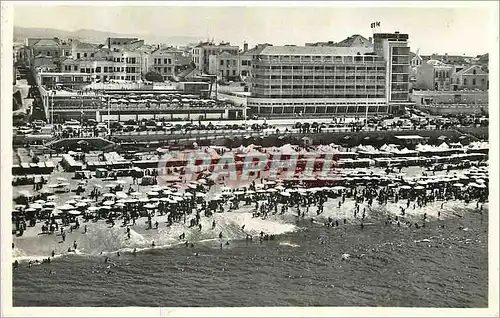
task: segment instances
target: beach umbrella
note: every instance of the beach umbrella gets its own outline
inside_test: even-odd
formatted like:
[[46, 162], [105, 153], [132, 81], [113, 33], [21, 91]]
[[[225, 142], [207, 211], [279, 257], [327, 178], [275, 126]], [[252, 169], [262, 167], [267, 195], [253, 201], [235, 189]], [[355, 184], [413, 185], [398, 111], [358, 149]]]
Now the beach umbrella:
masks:
[[332, 187], [332, 190], [339, 191], [337, 190], [342, 190], [347, 189], [343, 186], [336, 186]]
[[476, 179], [476, 182], [480, 184], [486, 183], [485, 182], [485, 180], [481, 179]]
[[75, 196], [71, 196], [70, 199], [76, 200], [80, 200], [82, 197], [79, 195], [73, 195]]
[[38, 210], [34, 208], [28, 208], [24, 211], [27, 212], [35, 212]]
[[422, 186], [417, 186], [413, 189], [417, 190], [421, 190], [426, 189]]
[[201, 184], [206, 184], [207, 182], [207, 180], [205, 179], [201, 179], [197, 181]]
[[277, 190], [273, 188], [269, 188], [271, 189], [267, 189], [267, 192], [273, 193], [278, 191]]
[[117, 192], [116, 195], [117, 199], [118, 198], [124, 199], [129, 197], [128, 196], [125, 192]]
[[49, 206], [54, 207], [56, 205], [55, 202], [47, 202], [43, 205], [46, 206], [48, 206], [51, 207]]
[[92, 206], [90, 207], [86, 210], [93, 212], [97, 211], [101, 208], [100, 207]]
[[109, 206], [114, 204], [114, 201], [108, 200], [109, 201], [105, 201], [104, 200], [103, 205], [105, 205]]
[[109, 206], [101, 206], [100, 209], [103, 210], [111, 210], [111, 207]]
[[148, 204], [144, 205], [144, 208], [148, 209], [152, 209], [156, 208], [156, 205], [152, 204]]
[[59, 210], [63, 211], [75, 209], [74, 208], [72, 205], [66, 204], [64, 205], [63, 205], [57, 208]]
[[133, 192], [129, 194], [132, 196], [138, 197], [142, 195], [141, 193], [137, 192]]
[[109, 188], [113, 188], [117, 185], [113, 184], [106, 184], [105, 187]]
[[104, 196], [102, 197], [109, 198], [107, 197], [111, 198], [114, 198], [116, 195], [112, 193], [106, 193], [102, 195]]
[[74, 200], [73, 200], [69, 200], [65, 202], [67, 204], [74, 205], [78, 202]]
[[188, 184], [188, 187], [192, 189], [196, 189], [197, 187], [197, 185], [193, 184]]
[[34, 203], [39, 204], [43, 204], [47, 201], [43, 200], [37, 200], [35, 201], [34, 202]]
[[118, 203], [114, 206], [119, 207], [125, 207], [125, 204], [123, 203]]
[[427, 185], [427, 182], [423, 180], [419, 180], [421, 181], [417, 181], [417, 184], [423, 185]]
[[452, 185], [455, 187], [462, 187], [465, 185], [461, 183], [456, 183]]
[[193, 194], [188, 192], [184, 192], [183, 195], [186, 197], [192, 197], [193, 195]]
[[81, 202], [89, 203], [94, 201], [93, 200], [88, 198], [84, 199], [82, 199]]
[[81, 202], [76, 205], [78, 207], [86, 207], [88, 204], [84, 202]]
[[411, 187], [406, 185], [404, 186], [402, 186], [401, 189], [403, 189], [407, 190], [411, 189]]
[[196, 192], [196, 197], [204, 197], [207, 195], [205, 193], [199, 192], [197, 194]]
[[67, 179], [63, 177], [59, 177], [55, 180], [63, 182], [61, 181], [67, 181]]
[[149, 201], [149, 199], [145, 198], [141, 198], [137, 201], [144, 203], [150, 202]]
[[66, 213], [73, 215], [77, 215], [81, 214], [81, 212], [77, 210], [71, 210]]
[[162, 191], [162, 188], [157, 186], [155, 186], [151, 188], [152, 193], [153, 192], [157, 192]]
[[115, 182], [115, 183], [120, 184], [126, 184], [126, 181], [122, 180], [118, 180], [116, 181]]
[[[252, 190], [247, 190], [246, 193], [249, 194], [253, 194], [256, 192]], [[268, 189], [271, 190], [275, 190], [273, 192], [277, 191], [277, 187], [273, 189]]]
[[149, 196], [157, 196], [160, 194], [157, 192], [151, 191], [146, 194]]
[[97, 185], [94, 185], [94, 187], [102, 189], [103, 187], [103, 186], [99, 184], [95, 184]]
[[288, 197], [292, 196], [291, 195], [291, 193], [289, 192], [284, 191], [284, 192], [279, 193], [283, 196]]
[[161, 192], [165, 195], [171, 195], [173, 192], [169, 189], [162, 189]]

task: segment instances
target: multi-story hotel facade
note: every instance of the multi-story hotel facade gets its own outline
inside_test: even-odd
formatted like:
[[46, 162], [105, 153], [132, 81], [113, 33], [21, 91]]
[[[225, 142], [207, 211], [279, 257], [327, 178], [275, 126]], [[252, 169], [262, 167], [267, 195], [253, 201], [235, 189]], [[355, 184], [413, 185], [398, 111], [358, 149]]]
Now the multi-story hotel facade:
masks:
[[264, 117], [308, 115], [323, 116], [351, 114], [379, 113], [396, 112], [401, 106], [409, 104], [409, 49], [407, 45], [408, 35], [396, 33], [392, 34], [374, 34], [374, 48], [367, 47], [297, 46], [267, 46], [252, 58], [251, 96], [247, 99], [250, 114], [257, 114]]

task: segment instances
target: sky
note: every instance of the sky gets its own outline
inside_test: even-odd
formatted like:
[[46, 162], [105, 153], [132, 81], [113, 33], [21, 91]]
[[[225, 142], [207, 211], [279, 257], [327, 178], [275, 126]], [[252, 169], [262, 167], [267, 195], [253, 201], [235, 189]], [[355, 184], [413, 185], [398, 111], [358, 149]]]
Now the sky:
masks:
[[433, 3], [424, 3], [427, 7], [406, 4], [402, 7], [395, 2], [386, 3], [375, 7], [373, 3], [353, 2], [349, 4], [323, 3], [310, 4], [306, 2], [291, 4], [287, 2], [269, 4], [257, 3], [217, 3], [209, 6], [205, 3], [180, 4], [165, 6], [159, 3], [151, 3], [143, 4], [120, 2], [86, 5], [81, 2], [74, 5], [55, 3], [15, 3], [14, 8], [14, 25], [24, 27], [52, 28], [70, 31], [89, 29], [129, 34], [159, 34], [171, 36], [196, 36], [204, 39], [213, 38], [217, 41], [224, 41], [242, 46], [245, 40], [251, 47], [259, 43], [304, 45], [305, 42], [332, 41], [338, 42], [354, 34], [360, 34], [367, 38], [374, 33], [370, 26], [372, 22], [379, 21], [381, 26], [377, 31], [390, 33], [396, 31], [409, 34], [411, 51], [423, 54], [441, 53], [475, 55], [489, 52], [493, 41], [497, 36], [497, 31], [493, 28], [495, 9], [492, 10], [491, 3], [467, 2], [458, 1], [453, 3], [442, 3], [441, 7]]

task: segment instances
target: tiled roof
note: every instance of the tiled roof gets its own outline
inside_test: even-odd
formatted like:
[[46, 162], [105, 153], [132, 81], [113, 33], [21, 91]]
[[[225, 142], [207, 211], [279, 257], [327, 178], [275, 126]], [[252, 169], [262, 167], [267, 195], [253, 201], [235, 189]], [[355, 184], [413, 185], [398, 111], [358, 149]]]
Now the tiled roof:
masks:
[[77, 42], [76, 47], [76, 48], [81, 49], [95, 49], [99, 48], [99, 44], [96, 44], [84, 42]]
[[362, 47], [326, 47], [304, 46], [268, 46], [263, 49], [260, 53], [260, 55], [338, 55], [358, 55], [358, 53], [362, 55], [366, 53], [372, 53], [374, 49]]
[[334, 46], [339, 47], [373, 47], [369, 40], [360, 35], [355, 34], [357, 35], [353, 35], [338, 43], [334, 44]]
[[55, 46], [59, 46], [59, 42], [53, 39], [40, 39], [40, 40], [33, 44], [33, 46], [39, 47], [42, 46], [50, 46], [54, 47]]
[[482, 73], [476, 75], [483, 75], [488, 73], [482, 69], [481, 68], [481, 67], [477, 65], [473, 65], [468, 67], [467, 67], [457, 72], [456, 75], [461, 75], [465, 74], [471, 70], [475, 68], [479, 70]]
[[220, 53], [219, 52], [218, 56], [223, 57], [237, 57], [237, 54], [232, 54], [226, 51], [224, 51]]

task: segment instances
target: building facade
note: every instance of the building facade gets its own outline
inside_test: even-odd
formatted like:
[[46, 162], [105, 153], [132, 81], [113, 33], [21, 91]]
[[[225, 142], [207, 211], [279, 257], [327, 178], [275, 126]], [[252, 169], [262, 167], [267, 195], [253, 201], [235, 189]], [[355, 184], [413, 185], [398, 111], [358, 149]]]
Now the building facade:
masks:
[[362, 113], [384, 113], [390, 111], [396, 111], [402, 106], [409, 104], [409, 49], [407, 45], [408, 35], [395, 33], [393, 34], [375, 34], [373, 48], [368, 45], [335, 47], [331, 46], [296, 46], [266, 47], [252, 58], [251, 95], [248, 99], [250, 113], [268, 116], [326, 115]]
[[216, 75], [223, 81], [238, 81], [240, 77], [240, 54], [232, 54], [227, 52], [223, 52], [216, 55], [209, 55], [209, 63], [208, 74], [212, 75]]
[[479, 65], [473, 65], [471, 66], [465, 67], [457, 70], [456, 72], [452, 74], [451, 78], [453, 90], [462, 90], [466, 89], [471, 90], [489, 90], [489, 74]]
[[223, 52], [227, 52], [234, 55], [237, 55], [239, 51], [239, 46], [231, 46], [230, 43], [221, 43], [216, 45], [212, 42], [202, 42], [195, 46], [192, 50], [192, 57], [193, 61], [196, 66], [196, 69], [208, 74], [209, 70], [209, 59], [210, 55], [217, 55]]
[[429, 60], [416, 67], [416, 82], [414, 88], [426, 90], [447, 91], [451, 90], [451, 77], [454, 71], [454, 67], [437, 60]]
[[150, 61], [149, 69], [162, 75], [164, 81], [168, 80], [175, 75], [178, 67], [182, 65], [182, 52], [174, 48], [159, 48], [153, 51], [152, 51], [149, 57], [149, 63]]

